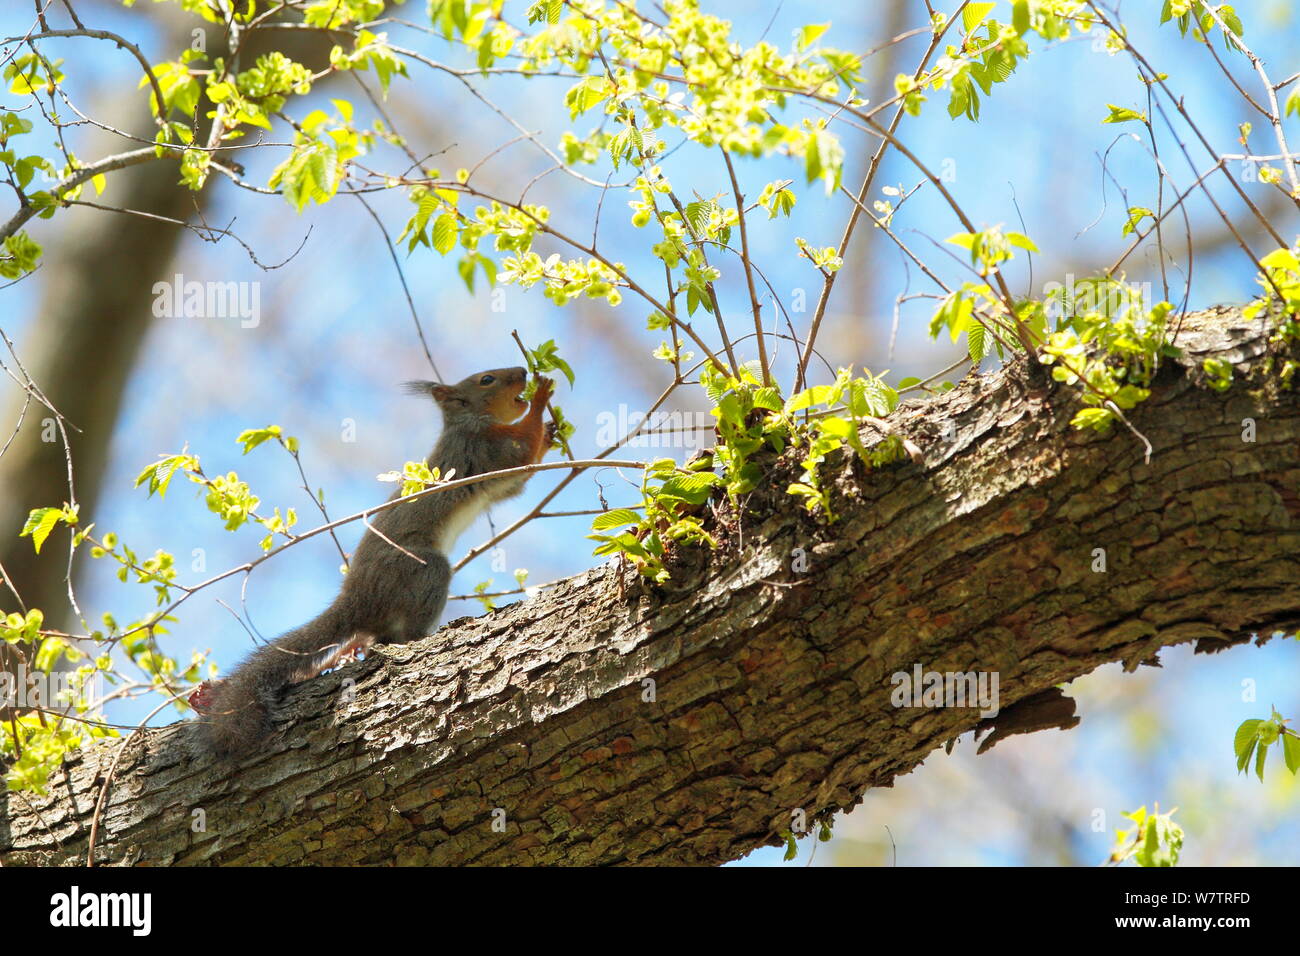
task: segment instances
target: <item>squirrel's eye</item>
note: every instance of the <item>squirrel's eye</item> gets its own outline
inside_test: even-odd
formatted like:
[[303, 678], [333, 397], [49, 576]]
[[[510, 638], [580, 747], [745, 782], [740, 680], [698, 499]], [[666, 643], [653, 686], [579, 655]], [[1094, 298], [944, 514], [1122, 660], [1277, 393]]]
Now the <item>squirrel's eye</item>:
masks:
[[496, 378], [492, 375], [485, 375], [481, 377], [479, 384], [485, 386], [492, 385]]

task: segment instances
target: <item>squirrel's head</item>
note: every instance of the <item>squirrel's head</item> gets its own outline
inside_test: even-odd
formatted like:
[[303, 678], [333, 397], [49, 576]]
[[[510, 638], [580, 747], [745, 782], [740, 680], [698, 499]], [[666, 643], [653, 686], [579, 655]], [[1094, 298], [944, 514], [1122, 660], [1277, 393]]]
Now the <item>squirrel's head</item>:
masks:
[[518, 419], [528, 407], [528, 402], [521, 397], [527, 381], [527, 370], [521, 366], [488, 370], [474, 374], [453, 385], [429, 381], [414, 381], [405, 383], [406, 390], [412, 394], [428, 395], [438, 404], [447, 423], [467, 418], [489, 415], [498, 422], [509, 423]]

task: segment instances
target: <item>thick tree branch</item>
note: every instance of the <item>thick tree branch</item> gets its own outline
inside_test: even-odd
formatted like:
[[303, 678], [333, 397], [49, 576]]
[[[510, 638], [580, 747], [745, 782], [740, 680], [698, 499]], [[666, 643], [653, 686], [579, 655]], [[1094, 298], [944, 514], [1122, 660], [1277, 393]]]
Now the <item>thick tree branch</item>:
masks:
[[[296, 688], [281, 707], [282, 729], [262, 754], [235, 770], [190, 758], [184, 725], [151, 732], [131, 741], [107, 793], [96, 857], [109, 863], [719, 863], [778, 840], [797, 808], [809, 817], [855, 804], [866, 787], [885, 786], [959, 734], [988, 726], [975, 709], [902, 709], [891, 705], [891, 674], [912, 669], [997, 672], [1003, 711], [993, 737], [1073, 723], [1072, 707], [1050, 689], [1114, 660], [1136, 669], [1164, 647], [1192, 641], [1209, 651], [1300, 624], [1300, 400], [1264, 368], [1268, 330], [1226, 309], [1186, 317], [1180, 342], [1187, 355], [1163, 369], [1151, 397], [1130, 415], [1156, 449], [1150, 464], [1124, 429], [1102, 436], [1068, 427], [1080, 393], [1023, 364], [966, 382], [934, 403], [901, 409], [890, 424], [922, 446], [926, 460], [866, 472], [855, 462], [837, 466], [834, 524], [819, 524], [784, 492], [796, 465], [778, 460], [740, 517], [722, 505], [715, 514], [720, 551], [683, 553], [668, 587], [657, 589], [603, 566], [533, 601], [449, 625], [419, 644], [391, 648]], [[0, 863], [83, 862], [98, 790], [120, 744], [113, 742], [80, 755], [53, 779], [46, 798], [10, 796], [0, 821]], [[1233, 361], [1237, 379], [1226, 394], [1205, 387], [1200, 363], [1211, 353]], [[1255, 441], [1242, 440], [1246, 418], [1255, 420]]]

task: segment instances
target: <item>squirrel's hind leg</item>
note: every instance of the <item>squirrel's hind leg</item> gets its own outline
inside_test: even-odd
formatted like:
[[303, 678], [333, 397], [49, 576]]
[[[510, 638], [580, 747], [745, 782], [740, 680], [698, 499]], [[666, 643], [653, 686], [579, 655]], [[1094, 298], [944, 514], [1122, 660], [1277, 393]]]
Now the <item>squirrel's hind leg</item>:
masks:
[[437, 624], [445, 605], [452, 575], [450, 564], [445, 555], [430, 547], [410, 550], [423, 564], [413, 561], [409, 555], [401, 555], [404, 571], [399, 582], [395, 582], [402, 593], [395, 595], [394, 609], [381, 633], [377, 634], [378, 642], [388, 644], [408, 643], [428, 636]]

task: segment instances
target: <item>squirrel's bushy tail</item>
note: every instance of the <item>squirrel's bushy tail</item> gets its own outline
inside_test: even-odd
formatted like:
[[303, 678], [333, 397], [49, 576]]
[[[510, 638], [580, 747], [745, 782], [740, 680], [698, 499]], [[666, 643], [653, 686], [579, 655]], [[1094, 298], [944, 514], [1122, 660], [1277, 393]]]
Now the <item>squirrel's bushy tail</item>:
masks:
[[212, 686], [196, 726], [199, 742], [206, 752], [217, 757], [236, 757], [248, 755], [269, 733], [269, 710], [288, 686], [319, 671], [351, 636], [355, 623], [345, 607], [336, 602], [311, 621], [254, 651], [228, 676]]

